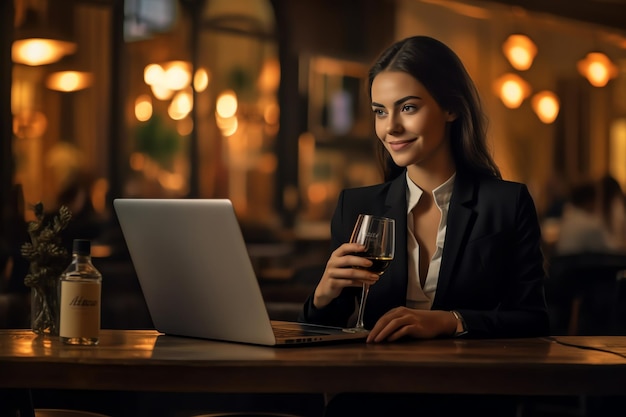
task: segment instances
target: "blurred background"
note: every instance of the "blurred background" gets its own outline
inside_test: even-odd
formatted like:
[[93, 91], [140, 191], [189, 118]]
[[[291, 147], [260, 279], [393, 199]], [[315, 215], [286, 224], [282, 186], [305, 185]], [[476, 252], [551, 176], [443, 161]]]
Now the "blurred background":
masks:
[[22, 282], [27, 266], [19, 255], [19, 246], [27, 239], [25, 223], [34, 219], [32, 205], [40, 201], [50, 213], [67, 204], [75, 216], [64, 238], [87, 238], [93, 241], [94, 264], [103, 272], [103, 327], [138, 328], [151, 326], [112, 207], [114, 197], [193, 198], [230, 198], [233, 202], [272, 316], [291, 317], [317, 280], [328, 255], [329, 220], [341, 188], [371, 184], [381, 181], [373, 156], [374, 137], [365, 80], [368, 67], [382, 49], [395, 40], [412, 35], [429, 35], [444, 41], [458, 53], [479, 88], [489, 119], [489, 142], [505, 178], [526, 183], [534, 197], [542, 224], [547, 258], [554, 256], [564, 207], [574, 186], [610, 176], [622, 191], [626, 185], [626, 1], [614, 0], [488, 1], [452, 0], [10, 0], [0, 3], [0, 199], [1, 205], [0, 326], [28, 326], [27, 289]]

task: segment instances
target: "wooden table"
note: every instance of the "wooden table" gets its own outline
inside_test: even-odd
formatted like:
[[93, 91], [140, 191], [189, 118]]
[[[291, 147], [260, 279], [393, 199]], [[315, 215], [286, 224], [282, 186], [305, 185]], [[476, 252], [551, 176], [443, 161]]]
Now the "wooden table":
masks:
[[100, 345], [95, 347], [76, 347], [63, 345], [58, 341], [37, 337], [28, 330], [0, 330], [0, 389], [43, 388], [113, 390], [131, 391], [140, 386], [143, 391], [280, 393], [361, 391], [394, 392], [475, 393], [534, 395], [626, 395], [626, 336], [536, 338], [499, 340], [474, 340], [446, 339], [375, 345], [358, 342], [336, 345], [273, 348], [166, 336], [150, 330], [102, 330]]

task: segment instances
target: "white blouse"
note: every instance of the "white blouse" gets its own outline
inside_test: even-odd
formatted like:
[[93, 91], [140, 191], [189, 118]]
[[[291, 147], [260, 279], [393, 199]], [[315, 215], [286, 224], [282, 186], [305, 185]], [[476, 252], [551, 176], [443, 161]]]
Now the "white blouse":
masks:
[[407, 236], [408, 268], [407, 307], [417, 309], [430, 309], [435, 296], [440, 269], [443, 249], [446, 235], [448, 211], [456, 173], [433, 191], [434, 200], [441, 213], [441, 217], [437, 233], [436, 250], [431, 259], [426, 279], [422, 288], [419, 275], [419, 247], [415, 236], [413, 232], [414, 226], [412, 211], [424, 192], [409, 178], [407, 171], [407, 224], [408, 232]]

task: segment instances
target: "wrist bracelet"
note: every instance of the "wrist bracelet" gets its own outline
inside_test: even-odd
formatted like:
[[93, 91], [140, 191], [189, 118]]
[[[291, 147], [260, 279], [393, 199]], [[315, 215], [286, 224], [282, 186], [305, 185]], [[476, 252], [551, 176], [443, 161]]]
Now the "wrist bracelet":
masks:
[[451, 312], [459, 323], [461, 324], [461, 331], [456, 331], [455, 329], [454, 337], [462, 336], [468, 332], [467, 329], [465, 322], [463, 318], [456, 310], [452, 310]]

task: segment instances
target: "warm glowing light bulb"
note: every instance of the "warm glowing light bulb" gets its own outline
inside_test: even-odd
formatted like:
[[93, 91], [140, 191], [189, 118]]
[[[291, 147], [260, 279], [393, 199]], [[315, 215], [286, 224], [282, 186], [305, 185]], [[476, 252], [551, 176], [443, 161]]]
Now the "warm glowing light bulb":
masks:
[[597, 83], [603, 82], [602, 80], [608, 79], [608, 71], [606, 67], [602, 64], [597, 62], [594, 62], [589, 65], [588, 70], [589, 75], [591, 79], [592, 79]]
[[135, 115], [138, 121], [146, 121], [150, 119], [152, 115], [153, 111], [152, 101], [149, 95], [141, 95], [136, 99], [135, 104]]
[[532, 65], [534, 59], [537, 53], [537, 47], [530, 38], [525, 35], [518, 34], [514, 34], [509, 36], [504, 43], [502, 48], [504, 54], [514, 68], [521, 71], [528, 70]]
[[191, 76], [188, 63], [184, 61], [173, 61], [168, 63], [166, 67], [164, 76], [165, 78], [165, 85], [170, 89], [175, 91], [182, 90], [190, 84], [191, 80]]
[[67, 72], [61, 76], [61, 86], [67, 91], [72, 91], [76, 89], [79, 85], [79, 77], [77, 73], [73, 72]]
[[521, 103], [523, 97], [522, 88], [517, 82], [511, 80], [504, 82], [501, 90], [503, 94], [506, 98], [508, 102], [512, 103], [516, 103], [515, 108]]
[[13, 62], [34, 66], [50, 64], [59, 60], [66, 55], [73, 54], [76, 49], [76, 44], [68, 42], [50, 39], [36, 38], [13, 41], [12, 49], [12, 58]]
[[77, 91], [89, 87], [92, 81], [92, 76], [90, 73], [78, 71], [59, 71], [49, 75], [46, 81], [46, 86], [53, 90], [67, 92]]
[[560, 106], [558, 98], [554, 93], [547, 91], [542, 91], [534, 95], [531, 102], [532, 108], [542, 122], [548, 124], [553, 123], [558, 115]]
[[196, 72], [194, 76], [194, 88], [196, 92], [200, 92], [204, 91], [207, 87], [210, 79], [209, 74], [207, 70], [203, 68], [199, 68]]
[[510, 53], [513, 61], [517, 63], [527, 63], [531, 61], [531, 56], [529, 52], [525, 49], [521, 47], [518, 46], [511, 48]]
[[219, 95], [216, 105], [216, 110], [219, 117], [223, 118], [227, 118], [231, 117], [235, 115], [237, 111], [238, 103], [236, 95], [233, 90], [228, 90]]
[[530, 94], [530, 85], [524, 80], [516, 74], [506, 74], [496, 80], [494, 84], [494, 89], [496, 93], [500, 98], [506, 107], [513, 109], [519, 107], [525, 98], [527, 98]]
[[160, 65], [156, 64], [151, 64], [146, 66], [144, 70], [144, 82], [148, 85], [162, 84], [164, 81], [164, 70]]
[[22, 51], [22, 56], [29, 60], [40, 60], [40, 62], [52, 62], [54, 54], [54, 50], [48, 44], [48, 43], [41, 39], [35, 39], [30, 42], [24, 45]]
[[587, 78], [590, 84], [596, 87], [603, 87], [607, 84], [609, 80], [616, 77], [618, 73], [617, 67], [605, 54], [598, 52], [591, 52], [583, 59], [577, 63], [577, 67], [580, 74]]
[[192, 97], [190, 93], [181, 91], [175, 95], [170, 104], [168, 108], [168, 115], [174, 120], [181, 120], [185, 118], [191, 111], [193, 106], [193, 102]]
[[234, 135], [238, 129], [239, 123], [237, 117], [231, 117], [224, 119], [220, 119], [218, 116], [218, 126], [222, 132], [223, 135], [227, 137]]
[[162, 101], [170, 99], [173, 95], [174, 91], [168, 88], [162, 83], [158, 83], [150, 86], [153, 94], [158, 100], [162, 100]]

